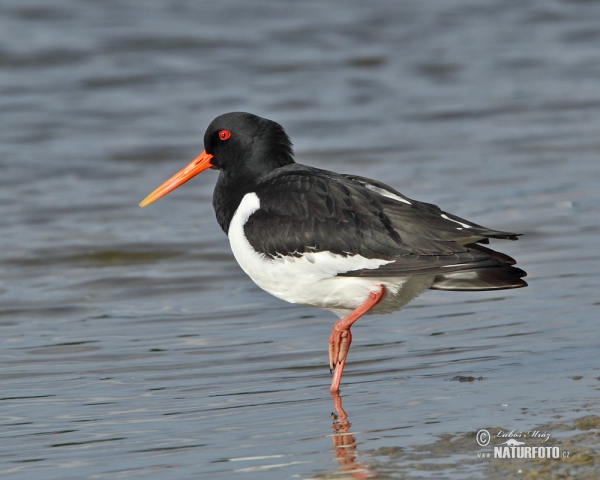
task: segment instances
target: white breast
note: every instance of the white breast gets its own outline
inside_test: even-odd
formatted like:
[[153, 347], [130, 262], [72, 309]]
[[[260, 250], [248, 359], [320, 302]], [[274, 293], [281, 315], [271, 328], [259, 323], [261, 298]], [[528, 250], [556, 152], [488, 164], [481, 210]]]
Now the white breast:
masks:
[[233, 253], [240, 266], [260, 288], [281, 299], [293, 303], [319, 307], [333, 311], [341, 317], [358, 306], [381, 284], [386, 285], [387, 295], [373, 312], [378, 313], [396, 310], [431, 285], [433, 278], [429, 276], [414, 276], [406, 286], [407, 278], [374, 278], [340, 277], [335, 275], [344, 272], [368, 268], [374, 269], [391, 261], [380, 259], [369, 259], [359, 255], [345, 256], [333, 254], [329, 252], [311, 252], [299, 257], [285, 256], [272, 259], [255, 251], [244, 235], [244, 225], [250, 216], [260, 208], [260, 200], [254, 192], [245, 195], [231, 221], [228, 234]]

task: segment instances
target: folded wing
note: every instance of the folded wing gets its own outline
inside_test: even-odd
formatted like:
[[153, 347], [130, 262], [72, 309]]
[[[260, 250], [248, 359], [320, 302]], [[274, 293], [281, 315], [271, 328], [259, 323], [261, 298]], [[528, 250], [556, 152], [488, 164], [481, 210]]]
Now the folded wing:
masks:
[[260, 199], [260, 208], [250, 216], [244, 227], [245, 234], [254, 249], [269, 258], [304, 255], [313, 252], [329, 251], [333, 254], [351, 257], [357, 255], [367, 258], [386, 260], [386, 264], [376, 268], [340, 271], [338, 276], [373, 277], [399, 277], [422, 274], [435, 275], [432, 288], [446, 290], [485, 290], [523, 287], [527, 285], [522, 279], [527, 273], [513, 266], [516, 262], [509, 256], [480, 245], [492, 238], [517, 240], [518, 234], [489, 229], [443, 211], [434, 205], [409, 199], [385, 184], [362, 177], [338, 174], [296, 164], [276, 170], [260, 184], [257, 193]]

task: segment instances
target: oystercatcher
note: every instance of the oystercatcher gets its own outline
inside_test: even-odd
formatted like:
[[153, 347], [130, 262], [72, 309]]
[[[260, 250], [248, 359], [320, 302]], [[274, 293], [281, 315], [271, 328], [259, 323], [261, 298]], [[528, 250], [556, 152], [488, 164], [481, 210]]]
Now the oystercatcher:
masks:
[[220, 170], [213, 196], [213, 203], [218, 223], [229, 238], [232, 251], [240, 266], [260, 288], [285, 301], [330, 310], [341, 318], [333, 327], [329, 340], [330, 369], [334, 374], [330, 391], [337, 393], [351, 341], [350, 326], [364, 314], [394, 312], [426, 289], [457, 291], [492, 290], [525, 287], [524, 271], [514, 266], [515, 259], [484, 246], [490, 238], [517, 240], [519, 234], [489, 229], [446, 212], [434, 205], [413, 200], [381, 182], [354, 175], [340, 174], [295, 163], [290, 138], [278, 123], [249, 113], [235, 112], [220, 115], [210, 123], [204, 136], [204, 151], [187, 166], [160, 186], [139, 204], [145, 207], [208, 168]]

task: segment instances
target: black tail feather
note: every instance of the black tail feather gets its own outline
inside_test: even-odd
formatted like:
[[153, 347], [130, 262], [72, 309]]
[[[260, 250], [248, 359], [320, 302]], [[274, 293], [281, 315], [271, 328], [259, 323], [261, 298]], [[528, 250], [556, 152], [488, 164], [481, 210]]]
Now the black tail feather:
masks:
[[487, 262], [481, 266], [468, 269], [445, 273], [441, 273], [436, 276], [431, 289], [454, 291], [479, 291], [518, 288], [526, 287], [527, 283], [521, 279], [528, 274], [523, 270], [514, 266], [516, 263], [515, 259], [504, 253], [493, 250], [478, 243], [472, 243], [464, 246], [472, 250], [477, 250], [488, 255], [492, 261], [497, 262], [491, 265]]

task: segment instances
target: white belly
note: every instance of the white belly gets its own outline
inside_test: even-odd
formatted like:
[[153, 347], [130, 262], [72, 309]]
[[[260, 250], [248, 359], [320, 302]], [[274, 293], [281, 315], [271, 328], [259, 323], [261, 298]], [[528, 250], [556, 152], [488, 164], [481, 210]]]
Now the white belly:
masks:
[[408, 277], [373, 278], [345, 277], [335, 276], [340, 273], [367, 268], [375, 268], [390, 262], [385, 260], [369, 259], [359, 255], [343, 256], [325, 252], [307, 253], [299, 257], [287, 256], [272, 259], [255, 251], [244, 235], [243, 227], [251, 214], [260, 208], [260, 203], [256, 194], [250, 193], [244, 197], [231, 221], [228, 234], [233, 254], [242, 268], [258, 286], [274, 296], [291, 303], [318, 307], [330, 310], [342, 317], [357, 307], [366, 300], [370, 292], [375, 291], [380, 284], [386, 286], [386, 293], [383, 299], [370, 313], [383, 313], [397, 310], [423, 291], [431, 286], [434, 278], [430, 275], [423, 275]]

